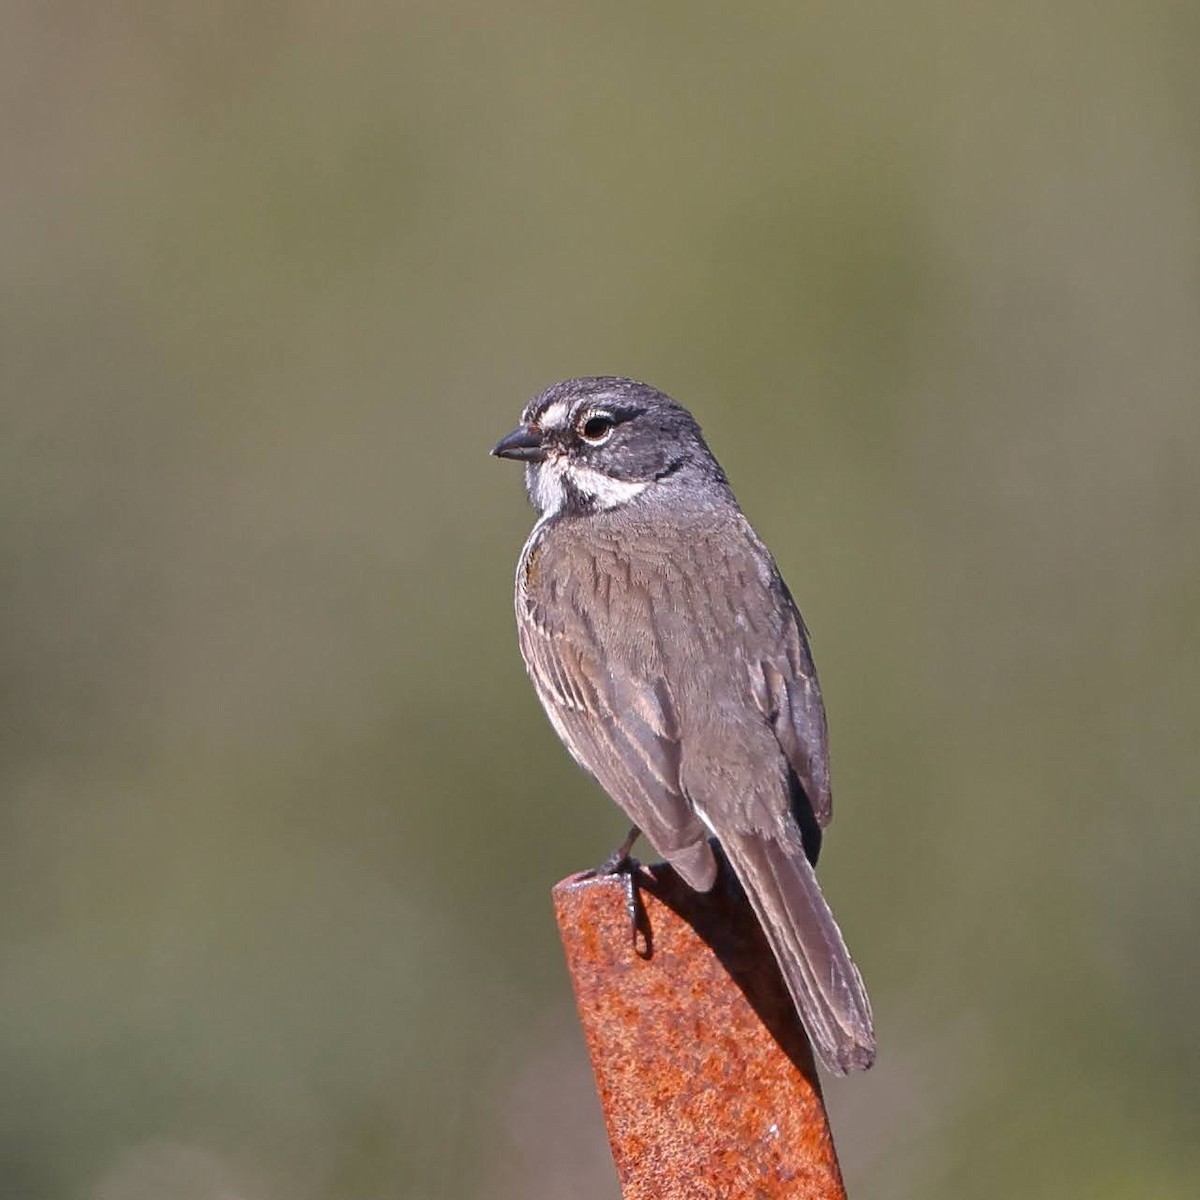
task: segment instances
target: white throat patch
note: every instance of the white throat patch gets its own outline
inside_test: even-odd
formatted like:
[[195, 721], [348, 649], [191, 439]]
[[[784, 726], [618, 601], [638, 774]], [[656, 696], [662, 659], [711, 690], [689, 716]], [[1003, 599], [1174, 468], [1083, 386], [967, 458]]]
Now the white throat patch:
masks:
[[526, 472], [526, 483], [529, 496], [534, 507], [541, 515], [543, 519], [555, 515], [564, 507], [566, 496], [560, 464], [548, 460], [539, 464], [528, 464]]

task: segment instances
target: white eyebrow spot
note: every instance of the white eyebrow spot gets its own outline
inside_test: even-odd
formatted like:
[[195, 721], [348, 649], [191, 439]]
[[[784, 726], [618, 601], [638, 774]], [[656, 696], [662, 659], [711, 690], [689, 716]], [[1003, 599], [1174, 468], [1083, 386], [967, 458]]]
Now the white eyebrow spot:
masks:
[[571, 407], [570, 401], [560, 400], [549, 405], [537, 419], [538, 424], [542, 429], [560, 430], [566, 427]]

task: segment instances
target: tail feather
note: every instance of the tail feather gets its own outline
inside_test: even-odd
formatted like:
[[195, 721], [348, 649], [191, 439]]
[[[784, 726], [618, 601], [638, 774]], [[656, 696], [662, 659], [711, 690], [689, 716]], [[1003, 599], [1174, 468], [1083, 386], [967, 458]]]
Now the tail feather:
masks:
[[722, 833], [721, 844], [764, 930], [818, 1056], [829, 1070], [840, 1075], [871, 1066], [875, 1056], [875, 1039], [871, 1009], [862, 978], [849, 953], [812, 868], [799, 844], [794, 851], [772, 838], [754, 833]]

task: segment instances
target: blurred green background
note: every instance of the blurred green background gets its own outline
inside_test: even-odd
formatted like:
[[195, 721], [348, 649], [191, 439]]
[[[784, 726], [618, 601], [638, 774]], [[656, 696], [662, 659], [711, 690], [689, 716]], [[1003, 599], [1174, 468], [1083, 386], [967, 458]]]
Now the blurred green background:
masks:
[[1177, 1197], [1200, 1191], [1197, 920], [1200, 903], [1200, 9], [1191, 3], [1042, 4], [368, 3], [301, 3], [11, 4], [0, 19], [3, 704], [0, 810], [0, 1195], [18, 1200], [350, 1200], [617, 1196], [547, 898], [554, 880], [605, 856], [622, 820], [563, 753], [528, 688], [514, 643], [510, 575], [530, 521], [517, 470], [486, 457], [531, 393], [566, 375], [617, 372], [645, 378], [691, 405], [806, 611], [830, 710], [837, 808], [822, 877], [873, 992], [882, 1043], [876, 1070], [827, 1088], [848, 1183], [857, 1197]]

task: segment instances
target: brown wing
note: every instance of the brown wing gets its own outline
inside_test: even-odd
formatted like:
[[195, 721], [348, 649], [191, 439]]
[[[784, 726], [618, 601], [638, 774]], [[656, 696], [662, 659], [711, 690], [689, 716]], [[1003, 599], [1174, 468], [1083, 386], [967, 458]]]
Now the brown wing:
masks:
[[[704, 576], [711, 637], [719, 638], [721, 657], [738, 661], [749, 692], [746, 707], [763, 723], [736, 729], [736, 742], [713, 739], [719, 750], [719, 766], [711, 761], [684, 768], [693, 801], [711, 818], [723, 848], [762, 925], [817, 1052], [831, 1071], [842, 1074], [871, 1065], [875, 1051], [871, 1009], [864, 985], [812, 870], [820, 842], [819, 831], [808, 828], [813, 818], [823, 827], [831, 816], [826, 725], [823, 705], [802, 619], [770, 555], [746, 524], [740, 540], [726, 535], [694, 550], [714, 569]], [[792, 782], [784, 789], [784, 759], [803, 788], [813, 817], [797, 812]], [[721, 788], [731, 779], [739, 785], [737, 803], [722, 802]], [[757, 733], [759, 750], [748, 763], [738, 755]]]
[[740, 539], [723, 538], [720, 554], [723, 569], [720, 581], [710, 581], [710, 589], [725, 589], [726, 594], [735, 598], [733, 607], [721, 624], [734, 644], [724, 647], [724, 653], [734, 653], [744, 663], [753, 704], [765, 717], [785, 758], [803, 787], [818, 824], [824, 828], [832, 818], [827, 729], [824, 706], [803, 620], [769, 552], [742, 518]]
[[785, 584], [776, 578], [784, 618], [783, 641], [780, 653], [762, 660], [761, 666], [774, 717], [775, 733], [792, 769], [801, 782], [820, 827], [828, 826], [832, 816], [827, 724], [823, 702], [803, 620]]
[[550, 611], [519, 589], [517, 599], [518, 632], [523, 657], [541, 703], [566, 747], [691, 886], [705, 891], [715, 883], [716, 865], [707, 843], [707, 831], [686, 801], [680, 782], [681, 751], [679, 725], [670, 692], [662, 676], [648, 661], [638, 669], [606, 652], [598, 639], [592, 605], [603, 603], [601, 591], [567, 588]]

